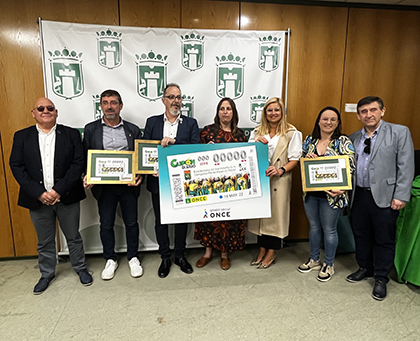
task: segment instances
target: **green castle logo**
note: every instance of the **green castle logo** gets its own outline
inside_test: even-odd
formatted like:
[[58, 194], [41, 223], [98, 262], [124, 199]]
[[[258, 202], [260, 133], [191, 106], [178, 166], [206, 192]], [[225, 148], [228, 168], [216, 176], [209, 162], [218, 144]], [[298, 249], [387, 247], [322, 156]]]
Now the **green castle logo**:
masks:
[[135, 55], [136, 59], [137, 77], [137, 91], [140, 96], [151, 101], [155, 101], [158, 99], [163, 97], [164, 88], [167, 82], [167, 55], [155, 54], [152, 50], [148, 54], [144, 53], [140, 55]]
[[258, 60], [259, 68], [264, 71], [269, 72], [276, 70], [279, 66], [279, 54], [281, 42], [281, 38], [273, 37], [271, 35], [267, 37], [259, 38], [259, 56]]
[[52, 84], [52, 91], [58, 96], [67, 99], [71, 99], [82, 95], [84, 91], [84, 87], [82, 67], [82, 58], [81, 60], [82, 53], [78, 53], [74, 51], [70, 51], [65, 47], [62, 51], [56, 50], [54, 52], [48, 51], [51, 70]]
[[92, 95], [93, 103], [94, 115], [94, 120], [100, 120], [102, 116], [103, 113], [101, 108], [100, 105], [100, 95], [96, 94], [97, 95]]
[[181, 56], [182, 66], [186, 69], [191, 71], [195, 71], [203, 67], [204, 63], [204, 37], [194, 33], [189, 34], [181, 37], [182, 46], [181, 47]]
[[194, 96], [184, 95], [182, 96], [181, 113], [181, 114], [188, 117], [194, 117]]
[[250, 120], [253, 122], [258, 124], [261, 123], [261, 120], [263, 108], [265, 104], [269, 98], [266, 96], [259, 95], [257, 96], [250, 97]]
[[100, 65], [110, 70], [119, 67], [122, 63], [122, 42], [121, 33], [114, 32], [109, 29], [106, 31], [96, 32], [97, 36], [97, 41], [98, 61]]
[[221, 98], [225, 97], [229, 97], [233, 99], [237, 99], [243, 95], [244, 87], [244, 75], [245, 57], [234, 56], [231, 52], [228, 56], [223, 55], [220, 57], [216, 56], [217, 75], [216, 86], [216, 92], [217, 96]]

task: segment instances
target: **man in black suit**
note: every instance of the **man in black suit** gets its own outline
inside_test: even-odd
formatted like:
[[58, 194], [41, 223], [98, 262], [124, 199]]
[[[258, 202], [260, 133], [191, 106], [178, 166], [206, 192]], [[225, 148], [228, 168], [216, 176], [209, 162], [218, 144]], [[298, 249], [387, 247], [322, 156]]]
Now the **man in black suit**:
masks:
[[84, 170], [85, 156], [79, 132], [75, 129], [56, 123], [58, 112], [52, 101], [46, 98], [38, 98], [31, 113], [37, 124], [15, 132], [10, 161], [10, 166], [13, 174], [20, 186], [18, 205], [29, 209], [31, 218], [37, 233], [38, 239], [37, 250], [39, 255], [38, 260], [41, 278], [33, 290], [34, 294], [40, 294], [44, 292], [55, 277], [56, 257], [56, 219], [58, 219], [61, 228], [67, 240], [72, 267], [78, 273], [81, 283], [86, 286], [91, 285], [93, 280], [86, 268], [85, 258], [82, 238], [79, 232], [80, 202], [86, 197], [81, 180], [81, 176]]
[[[180, 114], [181, 105], [182, 99], [180, 87], [174, 83], [169, 83], [165, 88], [162, 100], [166, 109], [164, 114], [153, 116], [147, 119], [143, 138], [149, 140], [161, 140], [161, 146], [164, 147], [175, 144], [198, 144], [200, 140], [198, 125], [196, 120]], [[159, 184], [157, 174], [155, 175], [149, 175], [147, 179], [147, 189], [151, 192], [152, 198], [152, 202], [155, 215], [155, 230], [157, 239], [159, 246], [159, 253], [162, 259], [158, 272], [159, 277], [164, 278], [169, 274], [171, 263], [170, 259], [171, 255], [169, 246], [168, 225], [161, 223], [159, 195]], [[175, 225], [175, 241], [174, 245], [175, 259], [175, 264], [179, 266], [182, 271], [188, 274], [193, 273], [193, 268], [185, 257], [185, 251], [187, 231], [188, 224], [184, 223]]]
[[[103, 256], [107, 261], [101, 276], [104, 280], [112, 279], [118, 266], [115, 250], [115, 243], [114, 226], [117, 206], [119, 202], [126, 231], [127, 256], [132, 277], [140, 277], [143, 273], [143, 269], [138, 258], [139, 236], [138, 211], [138, 199], [142, 177], [137, 175], [135, 185], [116, 184], [96, 185], [87, 184], [85, 175], [84, 184], [85, 188], [91, 188], [93, 195], [97, 201], [100, 219], [100, 235], [103, 246]], [[120, 116], [123, 104], [120, 94], [114, 90], [105, 90], [100, 96], [100, 104], [103, 114], [102, 119], [87, 124], [84, 129], [84, 143], [86, 154], [89, 149], [100, 150], [128, 150], [133, 151], [135, 139], [141, 139], [141, 132], [138, 126], [124, 120]]]

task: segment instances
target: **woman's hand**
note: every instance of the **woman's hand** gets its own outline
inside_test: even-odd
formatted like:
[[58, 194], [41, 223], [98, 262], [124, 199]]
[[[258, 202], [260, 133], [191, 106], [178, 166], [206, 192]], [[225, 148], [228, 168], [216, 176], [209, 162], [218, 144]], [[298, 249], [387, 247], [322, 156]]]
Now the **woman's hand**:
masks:
[[273, 166], [269, 166], [265, 172], [266, 176], [270, 177], [273, 176], [280, 176], [284, 173], [283, 172], [281, 169], [277, 169], [277, 168]]
[[343, 190], [326, 190], [324, 191], [330, 195], [330, 196], [334, 197], [344, 194], [345, 191]]
[[257, 142], [262, 142], [263, 144], [267, 144], [268, 142], [268, 141], [264, 136], [260, 136], [254, 141]]
[[312, 153], [309, 153], [304, 157], [309, 158], [317, 158], [318, 157], [315, 153], [311, 152]]

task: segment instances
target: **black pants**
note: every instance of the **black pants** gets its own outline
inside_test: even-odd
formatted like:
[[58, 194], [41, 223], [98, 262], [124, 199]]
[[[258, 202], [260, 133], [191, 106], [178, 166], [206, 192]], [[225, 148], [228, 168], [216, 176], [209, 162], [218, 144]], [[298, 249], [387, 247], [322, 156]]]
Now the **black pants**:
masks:
[[282, 241], [282, 239], [278, 237], [267, 235], [262, 235], [257, 237], [257, 242], [260, 247], [265, 247], [263, 248], [277, 250], [281, 249]]
[[[159, 245], [159, 249], [158, 251], [162, 259], [169, 259], [171, 255], [170, 250], [170, 244], [168, 232], [168, 224], [161, 224], [160, 211], [159, 193], [156, 194], [152, 193], [152, 202], [155, 215], [155, 230], [157, 241]], [[175, 231], [174, 250], [176, 258], [180, 258], [185, 256], [185, 251], [187, 232], [188, 226], [185, 222], [181, 224], [175, 224]]]
[[351, 213], [352, 228], [355, 239], [356, 251], [356, 259], [359, 267], [367, 269], [369, 272], [373, 272], [376, 279], [381, 279], [387, 282], [389, 273], [393, 265], [395, 253], [395, 245], [396, 223], [399, 213], [399, 211], [388, 208], [379, 208], [374, 201], [371, 191], [356, 186], [354, 201]]

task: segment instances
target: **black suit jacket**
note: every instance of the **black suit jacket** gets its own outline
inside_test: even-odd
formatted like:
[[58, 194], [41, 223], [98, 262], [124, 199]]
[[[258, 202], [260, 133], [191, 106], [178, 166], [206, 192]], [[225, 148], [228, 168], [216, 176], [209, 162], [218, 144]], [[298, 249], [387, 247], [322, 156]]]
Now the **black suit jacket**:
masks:
[[[196, 119], [181, 115], [182, 122], [179, 123], [175, 141], [175, 144], [200, 144], [200, 137], [198, 125]], [[164, 114], [153, 116], [147, 119], [144, 132], [143, 139], [150, 140], [162, 140], [163, 136], [164, 122]], [[149, 175], [147, 179], [147, 189], [151, 192], [155, 194], [159, 193], [159, 185], [158, 178], [154, 176]]]
[[[103, 143], [103, 128], [101, 120], [97, 120], [90, 123], [85, 126], [84, 131], [84, 136], [83, 143], [85, 150], [86, 155], [89, 149], [100, 150], [104, 150]], [[127, 140], [129, 150], [132, 151], [134, 150], [134, 144], [136, 139], [141, 139], [141, 132], [138, 126], [127, 121], [123, 120], [123, 126]], [[91, 188], [93, 196], [97, 199], [99, 199], [102, 191], [103, 186], [110, 186], [108, 185], [96, 185]], [[133, 186], [134, 189], [137, 196], [139, 196], [140, 192], [140, 186]]]
[[[15, 132], [9, 163], [13, 174], [20, 186], [18, 205], [33, 210], [39, 209], [43, 204], [37, 198], [47, 190], [44, 186], [42, 163], [39, 145], [38, 132], [35, 125]], [[61, 195], [60, 200], [63, 204], [68, 205], [86, 198], [81, 178], [85, 165], [85, 154], [79, 131], [73, 128], [58, 124], [57, 123], [54, 162], [54, 184], [53, 189]]]

